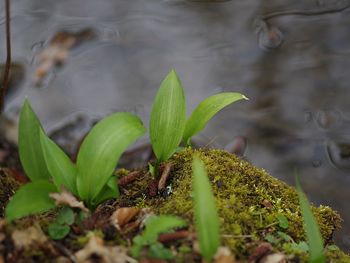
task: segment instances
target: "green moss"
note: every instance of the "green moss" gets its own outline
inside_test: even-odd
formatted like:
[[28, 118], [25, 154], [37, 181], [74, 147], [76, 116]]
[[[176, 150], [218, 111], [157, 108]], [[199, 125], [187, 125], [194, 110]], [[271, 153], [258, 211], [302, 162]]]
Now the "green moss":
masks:
[[[191, 194], [192, 173], [191, 168], [193, 153], [198, 151], [207, 168], [209, 177], [212, 183], [221, 222], [222, 243], [230, 248], [238, 259], [245, 259], [249, 252], [246, 244], [265, 239], [266, 234], [274, 235], [278, 232], [283, 232], [292, 238], [297, 243], [305, 240], [302, 219], [299, 207], [298, 196], [296, 190], [268, 174], [265, 170], [257, 168], [229, 153], [219, 150], [195, 150], [187, 149], [175, 155], [171, 160], [174, 164], [171, 175], [173, 194], [165, 199], [153, 199], [146, 201], [158, 214], [174, 214], [184, 217], [193, 225], [193, 214]], [[325, 205], [318, 207], [312, 207], [315, 217], [319, 224], [322, 235], [327, 244], [331, 239], [334, 230], [340, 227], [340, 215]], [[277, 218], [277, 214], [282, 214], [288, 219], [289, 225], [287, 229], [280, 227]], [[281, 238], [275, 247], [283, 251], [283, 244], [291, 242]], [[328, 256], [334, 257], [333, 253]], [[292, 251], [284, 251], [291, 253]]]

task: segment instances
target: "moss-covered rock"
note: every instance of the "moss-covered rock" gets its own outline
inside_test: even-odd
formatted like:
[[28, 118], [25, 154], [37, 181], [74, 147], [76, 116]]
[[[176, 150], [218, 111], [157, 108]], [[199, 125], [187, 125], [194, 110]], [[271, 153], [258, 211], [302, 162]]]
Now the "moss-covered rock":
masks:
[[[227, 152], [219, 150], [195, 150], [187, 149], [174, 155], [172, 159], [173, 165], [171, 180], [173, 192], [168, 198], [153, 199], [145, 204], [152, 207], [158, 214], [175, 214], [186, 218], [193, 225], [193, 214], [191, 193], [192, 173], [192, 164], [193, 154], [197, 153], [204, 162], [207, 169], [209, 178], [212, 184], [221, 222], [222, 243], [230, 248], [238, 259], [247, 259], [250, 251], [255, 244], [270, 238], [276, 243], [272, 244], [277, 251], [282, 251], [289, 254], [298, 252], [297, 246], [292, 245], [305, 240], [305, 234], [303, 228], [303, 222], [300, 211], [298, 197], [296, 190], [268, 174], [265, 170], [257, 168], [249, 163]], [[312, 209], [320, 227], [321, 232], [326, 244], [331, 243], [333, 232], [340, 227], [340, 215], [327, 206], [312, 207]], [[336, 262], [350, 262], [350, 258], [344, 254], [332, 252], [328, 255], [334, 258], [339, 257]], [[288, 219], [288, 227], [281, 226], [277, 217], [282, 215]]]

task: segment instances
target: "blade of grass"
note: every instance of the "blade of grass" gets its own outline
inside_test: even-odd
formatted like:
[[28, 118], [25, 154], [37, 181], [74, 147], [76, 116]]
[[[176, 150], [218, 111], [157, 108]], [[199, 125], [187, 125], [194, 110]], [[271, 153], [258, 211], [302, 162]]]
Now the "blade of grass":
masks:
[[309, 202], [302, 189], [297, 174], [296, 176], [296, 186], [299, 198], [300, 206], [302, 215], [304, 222], [304, 227], [306, 234], [310, 252], [309, 263], [322, 263], [326, 262], [324, 253], [323, 240], [320, 232], [319, 227], [312, 212]]
[[25, 99], [20, 115], [19, 124], [19, 154], [22, 165], [28, 177], [33, 181], [39, 180], [46, 179], [50, 178], [49, 172], [46, 165], [40, 142], [40, 133], [39, 133], [42, 128], [40, 123], [36, 115], [32, 109], [28, 100]]
[[10, 221], [16, 219], [32, 214], [43, 212], [47, 211], [55, 207], [55, 201], [49, 197], [49, 193], [57, 192], [57, 188], [52, 184], [46, 181], [35, 181], [27, 184], [21, 187], [12, 197], [5, 210], [6, 219]]
[[159, 162], [166, 160], [174, 153], [181, 141], [186, 121], [185, 102], [185, 98], [183, 89], [179, 79], [175, 71], [173, 69], [166, 77], [161, 84], [153, 104], [150, 119], [150, 138], [154, 152]]
[[193, 196], [194, 205], [195, 225], [200, 247], [201, 254], [208, 262], [212, 259], [216, 252], [219, 246], [220, 242], [219, 219], [216, 206], [215, 201], [205, 167], [203, 163], [198, 156], [195, 156], [192, 164], [193, 170], [193, 186], [194, 198]]
[[57, 188], [60, 189], [62, 185], [69, 190], [72, 194], [77, 194], [76, 185], [76, 168], [69, 158], [44, 132], [45, 131], [40, 130], [40, 138], [41, 146], [43, 151], [46, 164], [49, 171]]
[[145, 129], [140, 119], [135, 115], [128, 113], [115, 113], [105, 118], [96, 124], [86, 137], [83, 142], [80, 148], [77, 159], [77, 167], [78, 171], [77, 180], [77, 189], [81, 199], [91, 204], [95, 198], [100, 192], [112, 175], [121, 154], [125, 151], [127, 147], [145, 133]]
[[239, 100], [246, 99], [247, 101], [247, 97], [239, 93], [229, 92], [225, 92], [227, 93], [222, 93], [211, 96], [202, 101], [196, 108], [192, 113], [189, 119], [187, 120], [185, 130], [183, 135], [183, 139], [186, 144], [190, 146], [190, 139], [196, 134], [203, 130], [207, 124], [210, 119], [217, 113], [225, 107]]

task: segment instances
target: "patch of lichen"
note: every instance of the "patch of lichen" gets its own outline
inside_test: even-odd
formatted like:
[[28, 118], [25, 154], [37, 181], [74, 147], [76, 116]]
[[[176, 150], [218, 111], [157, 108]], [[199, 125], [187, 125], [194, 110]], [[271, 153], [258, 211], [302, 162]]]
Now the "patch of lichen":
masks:
[[[257, 168], [249, 163], [231, 154], [221, 150], [208, 150], [204, 149], [196, 150], [186, 149], [172, 157], [173, 167], [171, 175], [173, 194], [165, 199], [154, 199], [147, 202], [158, 214], [174, 214], [184, 217], [193, 225], [193, 214], [191, 194], [192, 172], [192, 161], [194, 153], [198, 154], [206, 166], [216, 200], [221, 222], [222, 243], [230, 248], [240, 260], [248, 255], [247, 243], [263, 240], [266, 235], [281, 231], [287, 234], [296, 242], [305, 240], [305, 238], [297, 193], [295, 189], [269, 175], [265, 170]], [[340, 225], [340, 216], [329, 207], [322, 206], [318, 207], [311, 207], [319, 224], [322, 235], [326, 242], [332, 239], [332, 234]], [[289, 225], [287, 229], [280, 228], [276, 216], [281, 213], [288, 219]]]

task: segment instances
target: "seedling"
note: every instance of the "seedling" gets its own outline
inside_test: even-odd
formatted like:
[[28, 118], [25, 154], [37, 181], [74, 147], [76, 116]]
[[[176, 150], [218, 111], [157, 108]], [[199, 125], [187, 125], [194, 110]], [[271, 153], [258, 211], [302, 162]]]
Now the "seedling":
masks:
[[6, 208], [6, 218], [10, 220], [22, 217], [27, 215], [46, 211], [55, 207], [54, 201], [49, 197], [49, 193], [58, 192], [62, 186], [83, 200], [88, 207], [92, 209], [105, 200], [118, 197], [119, 193], [116, 182], [116, 178], [112, 175], [119, 157], [128, 146], [145, 133], [145, 129], [139, 118], [129, 113], [117, 113], [109, 115], [96, 124], [83, 141], [79, 151], [76, 165], [71, 162], [69, 158], [44, 132], [38, 119], [27, 100], [25, 100], [20, 116], [19, 127], [19, 152], [22, 165], [31, 182], [20, 188], [12, 198]]
[[187, 120], [186, 119], [185, 97], [182, 85], [175, 71], [173, 69], [166, 77], [161, 84], [153, 104], [150, 119], [150, 138], [155, 155], [157, 159], [155, 166], [155, 174], [157, 174], [159, 164], [172, 156], [182, 141], [189, 146], [191, 142], [191, 138], [203, 130], [210, 119], [217, 113], [226, 106], [238, 100], [247, 99], [245, 96], [239, 93], [228, 92], [222, 93], [209, 97], [200, 103]]
[[48, 226], [48, 232], [51, 238], [57, 240], [63, 239], [63, 238], [67, 236], [70, 231], [70, 225], [72, 225], [73, 224], [75, 220], [75, 216], [74, 212], [71, 208], [67, 207], [63, 207], [60, 211], [55, 221]]
[[173, 258], [172, 251], [162, 245], [158, 240], [159, 234], [163, 233], [168, 232], [176, 228], [181, 228], [186, 226], [186, 222], [182, 219], [174, 216], [161, 215], [159, 216], [152, 216], [146, 220], [145, 224], [145, 228], [144, 232], [140, 235], [136, 236], [133, 240], [133, 245], [131, 249], [131, 253], [134, 258], [139, 258], [144, 247], [148, 247], [148, 256], [152, 258], [156, 258], [160, 259], [169, 260]]
[[322, 263], [326, 262], [326, 258], [324, 252], [323, 240], [320, 232], [319, 227], [312, 212], [310, 205], [302, 189], [299, 181], [296, 175], [296, 186], [298, 193], [300, 206], [302, 215], [304, 222], [304, 228], [306, 233], [307, 241], [309, 249], [309, 258], [308, 263]]
[[200, 247], [200, 251], [204, 259], [208, 262], [210, 262], [219, 247], [220, 241], [219, 223], [219, 219], [215, 202], [210, 183], [205, 167], [203, 163], [199, 158], [200, 157], [195, 156], [192, 164], [193, 170], [193, 197], [194, 207], [195, 225]]

